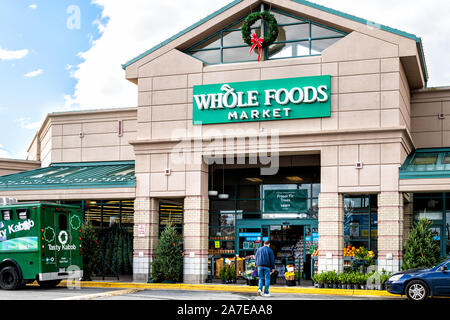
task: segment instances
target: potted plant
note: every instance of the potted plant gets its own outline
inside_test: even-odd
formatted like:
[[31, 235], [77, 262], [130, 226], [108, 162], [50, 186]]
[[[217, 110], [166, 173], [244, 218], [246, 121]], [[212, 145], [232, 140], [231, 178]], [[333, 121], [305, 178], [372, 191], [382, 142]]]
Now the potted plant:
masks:
[[345, 289], [346, 283], [345, 284], [346, 280], [346, 274], [344, 273], [340, 273], [338, 276], [338, 288], [341, 289]]
[[319, 284], [319, 288], [324, 288], [325, 284], [325, 274], [322, 270], [322, 272], [317, 274], [316, 277], [318, 284]]
[[367, 273], [363, 274], [362, 273], [361, 278], [360, 285], [362, 290], [367, 290], [367, 281], [370, 275]]
[[318, 274], [314, 274], [316, 275], [313, 275], [311, 280], [313, 281], [313, 284], [315, 288], [319, 288], [319, 283], [318, 279], [319, 275]]
[[384, 269], [380, 277], [380, 289], [378, 290], [385, 290], [385, 284], [387, 280], [391, 277], [391, 273], [386, 273]]

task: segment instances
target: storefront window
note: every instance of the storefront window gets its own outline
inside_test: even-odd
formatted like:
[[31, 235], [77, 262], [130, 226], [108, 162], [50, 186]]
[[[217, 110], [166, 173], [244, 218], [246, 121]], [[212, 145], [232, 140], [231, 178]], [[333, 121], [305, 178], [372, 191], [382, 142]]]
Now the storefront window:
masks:
[[[431, 221], [431, 229], [434, 234], [434, 238], [436, 242], [441, 248], [441, 254], [444, 255], [446, 248], [446, 227], [444, 219], [444, 193], [431, 193], [427, 194], [413, 194], [413, 213], [414, 221], [417, 221], [419, 219], [427, 219]], [[447, 197], [446, 201], [450, 200]]]
[[446, 235], [446, 255], [449, 256], [450, 254], [450, 211], [447, 211], [446, 216], [446, 229], [445, 227]]
[[364, 247], [375, 252], [377, 251], [377, 234], [378, 228], [377, 199], [377, 195], [350, 195], [344, 197], [344, 235], [345, 247], [349, 246], [357, 248]]
[[[299, 233], [295, 235], [296, 244], [304, 237], [302, 225], [308, 225], [309, 232], [305, 239], [309, 243], [317, 240], [317, 227], [318, 197], [320, 193], [320, 167], [297, 167], [281, 168], [276, 176], [260, 176], [259, 168], [249, 169], [235, 169], [225, 170], [211, 166], [210, 169], [209, 190], [215, 190], [221, 193], [225, 192], [229, 195], [228, 199], [222, 200], [217, 197], [210, 197], [209, 244], [209, 254], [214, 255], [222, 254], [226, 255], [237, 254], [241, 256], [251, 255], [266, 240], [279, 235], [278, 230], [291, 230], [292, 234], [296, 229]], [[311, 235], [312, 224], [315, 224], [314, 229], [314, 236]]]
[[173, 203], [169, 203], [161, 202], [159, 205], [159, 236], [161, 233], [168, 224], [174, 225], [178, 233], [181, 235], [183, 234], [183, 206], [179, 204]]

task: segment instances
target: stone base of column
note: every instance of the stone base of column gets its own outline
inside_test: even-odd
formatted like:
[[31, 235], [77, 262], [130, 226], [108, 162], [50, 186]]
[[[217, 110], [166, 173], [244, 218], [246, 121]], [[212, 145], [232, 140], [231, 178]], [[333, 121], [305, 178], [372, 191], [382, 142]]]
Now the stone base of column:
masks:
[[133, 257], [133, 281], [136, 282], [142, 282], [147, 283], [151, 274], [151, 268], [152, 258], [150, 257]]
[[184, 263], [183, 282], [190, 284], [198, 284], [205, 283], [206, 279], [208, 275], [208, 257], [184, 257]]
[[395, 273], [396, 272], [400, 271], [401, 269], [402, 260], [397, 257], [398, 258], [388, 259], [378, 259], [378, 271], [381, 272], [384, 270], [387, 272]]

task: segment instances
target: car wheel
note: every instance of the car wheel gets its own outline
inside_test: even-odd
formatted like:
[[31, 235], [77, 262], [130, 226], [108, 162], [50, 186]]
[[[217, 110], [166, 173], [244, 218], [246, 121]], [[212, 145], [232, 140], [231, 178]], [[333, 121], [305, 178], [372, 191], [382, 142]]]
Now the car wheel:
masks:
[[418, 280], [414, 280], [409, 283], [408, 284], [406, 288], [406, 295], [409, 300], [418, 301], [423, 301], [427, 299], [429, 295], [429, 291], [428, 286], [422, 281]]
[[8, 266], [3, 268], [0, 272], [0, 288], [6, 290], [15, 290], [21, 287], [22, 283], [22, 281], [16, 268], [11, 266]]

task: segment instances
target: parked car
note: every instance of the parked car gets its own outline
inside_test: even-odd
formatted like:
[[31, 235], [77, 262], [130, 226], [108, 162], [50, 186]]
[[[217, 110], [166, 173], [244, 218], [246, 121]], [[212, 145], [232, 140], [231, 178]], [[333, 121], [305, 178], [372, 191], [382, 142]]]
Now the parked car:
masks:
[[404, 271], [396, 273], [390, 277], [386, 283], [386, 290], [391, 293], [394, 294], [406, 295], [409, 300], [420, 301], [426, 300], [430, 297], [441, 296], [450, 296], [450, 258], [434, 267], [427, 269], [417, 269]]

